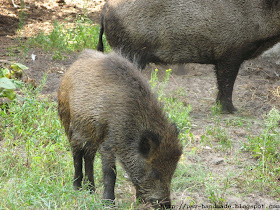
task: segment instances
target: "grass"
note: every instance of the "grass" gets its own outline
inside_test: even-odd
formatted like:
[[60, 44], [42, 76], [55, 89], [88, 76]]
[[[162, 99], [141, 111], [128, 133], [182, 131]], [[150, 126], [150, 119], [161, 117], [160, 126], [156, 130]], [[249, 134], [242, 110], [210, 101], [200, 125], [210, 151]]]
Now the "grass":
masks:
[[[100, 27], [92, 22], [90, 19], [83, 15], [81, 15], [76, 19], [74, 27], [70, 27], [60, 23], [56, 22], [54, 24], [54, 28], [51, 33], [47, 34], [41, 32], [36, 36], [31, 38], [21, 47], [26, 50], [32, 47], [40, 47], [46, 51], [53, 52], [53, 59], [64, 59], [65, 55], [63, 54], [72, 52], [81, 51], [86, 48], [95, 49], [98, 43]], [[103, 38], [104, 47], [104, 51], [107, 52], [111, 50], [111, 49], [106, 40], [105, 35]]]
[[232, 141], [228, 135], [225, 128], [221, 125], [221, 109], [220, 105], [216, 105], [211, 108], [212, 112], [212, 116], [213, 124], [206, 127], [206, 133], [201, 140], [202, 143], [207, 145], [208, 143], [211, 147], [212, 145], [213, 140], [214, 141], [218, 142], [221, 146], [223, 150], [230, 149], [231, 149], [232, 145]]
[[244, 150], [249, 152], [257, 161], [256, 165], [251, 168], [251, 173], [249, 173], [252, 179], [251, 186], [254, 187], [258, 187], [262, 191], [266, 191], [268, 187], [270, 192], [274, 195], [280, 197], [280, 185], [279, 187], [280, 169], [280, 133], [279, 125], [280, 121], [280, 111], [276, 109], [272, 109], [267, 115], [264, 115], [264, 125], [262, 129], [261, 134], [256, 136], [252, 135], [248, 136], [248, 142], [244, 143], [243, 148]]

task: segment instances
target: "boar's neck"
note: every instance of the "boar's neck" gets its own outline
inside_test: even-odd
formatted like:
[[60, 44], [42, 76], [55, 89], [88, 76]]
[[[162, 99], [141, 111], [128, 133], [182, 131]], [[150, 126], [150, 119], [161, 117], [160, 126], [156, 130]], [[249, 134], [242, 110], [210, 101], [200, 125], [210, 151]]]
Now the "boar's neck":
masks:
[[254, 21], [254, 25], [255, 29], [254, 32], [258, 32], [254, 35], [260, 40], [276, 40], [277, 36], [279, 41], [280, 33], [280, 5], [272, 8], [267, 8], [262, 11], [258, 11], [257, 13], [251, 14]]

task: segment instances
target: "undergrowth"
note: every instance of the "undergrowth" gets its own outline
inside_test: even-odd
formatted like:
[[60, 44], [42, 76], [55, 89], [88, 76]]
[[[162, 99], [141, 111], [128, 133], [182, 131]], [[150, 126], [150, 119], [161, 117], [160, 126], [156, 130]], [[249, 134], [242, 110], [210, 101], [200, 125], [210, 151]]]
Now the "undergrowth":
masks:
[[[41, 32], [36, 36], [29, 39], [27, 43], [27, 47], [39, 47], [45, 50], [54, 52], [53, 59], [63, 59], [64, 57], [63, 53], [68, 53], [77, 51], [81, 51], [86, 48], [92, 49], [96, 49], [98, 43], [100, 26], [93, 23], [90, 19], [85, 16], [79, 16], [75, 22], [75, 26], [70, 27], [61, 23], [55, 22], [54, 25], [54, 29], [48, 34]], [[106, 52], [110, 51], [111, 49], [106, 40], [105, 36], [103, 36], [104, 50]]]
[[280, 111], [276, 109], [272, 109], [268, 114], [264, 115], [264, 124], [260, 135], [252, 135], [248, 136], [248, 142], [243, 144], [243, 150], [247, 151], [257, 160], [257, 164], [251, 166], [251, 170], [247, 172], [251, 176], [249, 187], [253, 189], [257, 188], [264, 192], [268, 189], [274, 196], [278, 196], [280, 199], [280, 187], [279, 183], [280, 177], [280, 118]]
[[201, 136], [201, 143], [205, 145], [209, 145], [211, 148], [213, 142], [218, 142], [220, 146], [221, 149], [224, 150], [231, 149], [232, 147], [232, 141], [228, 134], [227, 133], [225, 128], [223, 128], [221, 121], [221, 106], [219, 103], [211, 108], [211, 117], [212, 115], [211, 121], [213, 121], [214, 122], [207, 126], [206, 130], [206, 134]]

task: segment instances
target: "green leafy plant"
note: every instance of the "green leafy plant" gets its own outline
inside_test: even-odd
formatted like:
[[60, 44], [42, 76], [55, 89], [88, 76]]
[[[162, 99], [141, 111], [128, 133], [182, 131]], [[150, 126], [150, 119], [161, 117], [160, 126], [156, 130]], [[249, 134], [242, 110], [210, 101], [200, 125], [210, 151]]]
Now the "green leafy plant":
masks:
[[5, 97], [11, 100], [15, 99], [16, 98], [16, 94], [14, 90], [22, 87], [23, 82], [22, 82], [18, 80], [17, 79], [21, 78], [23, 73], [24, 73], [24, 70], [28, 69], [27, 67], [22, 64], [18, 63], [15, 63], [10, 65], [10, 68], [1, 68], [0, 71], [0, 97]]

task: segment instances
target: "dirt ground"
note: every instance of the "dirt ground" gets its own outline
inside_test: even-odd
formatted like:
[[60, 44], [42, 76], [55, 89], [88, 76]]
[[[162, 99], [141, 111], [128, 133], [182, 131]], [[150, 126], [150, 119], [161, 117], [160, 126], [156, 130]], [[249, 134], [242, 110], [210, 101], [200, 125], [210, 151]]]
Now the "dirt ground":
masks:
[[[60, 79], [69, 66], [75, 61], [77, 54], [67, 55], [67, 58], [63, 60], [53, 60], [52, 55], [47, 53], [40, 49], [32, 49], [24, 56], [17, 50], [14, 47], [20, 44], [19, 37], [21, 41], [36, 34], [41, 30], [47, 32], [52, 30], [52, 25], [53, 21], [69, 22], [73, 21], [78, 14], [83, 13], [85, 7], [88, 15], [95, 23], [99, 23], [100, 10], [104, 4], [103, 0], [96, 1], [66, 0], [49, 1], [47, 0], [24, 0], [25, 4], [23, 19], [23, 23], [20, 23], [19, 18], [21, 9], [13, 6], [11, 0], [0, 1], [0, 65], [5, 65], [5, 63], [14, 61], [25, 64], [29, 69], [27, 73], [30, 77], [39, 83], [44, 73], [48, 73], [48, 77], [46, 86], [43, 91], [44, 94], [49, 94], [56, 99], [56, 92]], [[228, 119], [233, 120], [239, 118], [245, 118], [251, 121], [256, 134], [260, 132], [262, 124], [261, 122], [262, 116], [274, 107], [280, 109], [280, 51], [271, 52], [252, 60], [244, 62], [237, 78], [234, 89], [233, 98], [234, 105], [240, 110], [233, 115], [221, 115], [221, 125], [226, 127], [224, 122]], [[167, 91], [171, 93], [179, 88], [185, 93], [181, 98], [185, 104], [190, 104], [192, 107], [191, 115], [192, 121], [192, 132], [194, 136], [192, 146], [197, 145], [208, 126], [213, 124], [211, 117], [211, 107], [214, 106], [217, 92], [216, 85], [216, 79], [212, 65], [186, 64], [183, 70], [178, 71], [178, 66], [171, 66], [173, 71]], [[236, 155], [243, 156], [241, 163], [255, 162], [248, 154], [240, 153], [241, 142], [246, 141], [248, 133], [245, 127], [234, 127], [226, 130], [233, 142], [232, 150], [229, 152], [223, 151], [219, 151], [209, 148], [201, 149], [199, 155], [199, 161], [204, 163], [213, 174], [220, 174], [221, 176], [230, 172], [235, 172], [240, 173], [240, 165], [235, 164], [234, 159]], [[241, 197], [243, 191], [237, 187], [232, 190], [233, 195], [226, 198], [227, 202], [237, 204], [277, 204], [276, 199], [269, 196], [262, 192], [255, 192]], [[198, 203], [209, 203], [209, 200], [200, 191], [189, 193], [187, 189], [184, 193], [173, 195], [177, 204], [184, 203], [191, 203], [188, 199], [190, 197]], [[151, 64], [143, 72], [148, 79], [150, 73], [156, 66]], [[196, 165], [198, 159], [190, 156], [186, 158], [187, 163], [191, 165]], [[161, 74], [169, 67], [163, 66], [157, 66], [160, 70]], [[36, 61], [31, 61], [31, 54], [36, 54]], [[22, 25], [22, 30], [18, 30], [19, 23], [24, 25]], [[16, 5], [20, 5], [20, 0], [15, 0]], [[223, 164], [217, 164], [221, 159]]]

